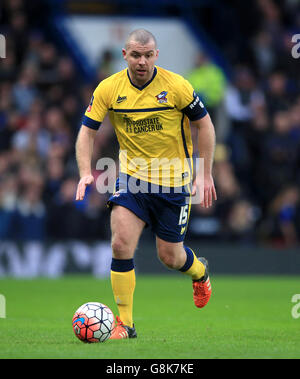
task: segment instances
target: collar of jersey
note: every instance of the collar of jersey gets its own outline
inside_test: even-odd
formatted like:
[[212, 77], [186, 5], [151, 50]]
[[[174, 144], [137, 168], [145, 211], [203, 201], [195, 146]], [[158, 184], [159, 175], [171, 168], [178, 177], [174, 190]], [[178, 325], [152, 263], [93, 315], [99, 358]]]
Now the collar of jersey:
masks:
[[129, 74], [129, 70], [127, 68], [127, 75], [132, 86], [133, 86], [139, 90], [141, 91], [142, 90], [148, 86], [153, 80], [155, 77], [157, 73], [157, 69], [158, 68], [154, 67], [154, 71], [151, 79], [142, 86], [141, 87], [137, 86], [132, 82]]

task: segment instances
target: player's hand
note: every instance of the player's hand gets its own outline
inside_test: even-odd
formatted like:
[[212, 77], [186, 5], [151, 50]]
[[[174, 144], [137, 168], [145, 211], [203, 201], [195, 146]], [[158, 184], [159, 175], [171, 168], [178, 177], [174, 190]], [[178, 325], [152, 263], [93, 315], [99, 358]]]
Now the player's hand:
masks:
[[206, 208], [208, 208], [212, 206], [213, 202], [213, 200], [217, 201], [217, 196], [215, 188], [214, 181], [211, 175], [206, 175], [208, 176], [204, 176], [204, 184], [200, 183], [200, 178], [196, 176], [192, 189], [192, 196], [196, 196], [197, 187], [199, 191], [199, 189], [202, 188], [203, 194], [202, 193], [203, 200], [201, 201], [201, 205]]
[[76, 197], [76, 201], [81, 200], [83, 200], [85, 195], [86, 187], [94, 182], [94, 177], [91, 175], [86, 175], [88, 176], [83, 176], [80, 180], [77, 187]]

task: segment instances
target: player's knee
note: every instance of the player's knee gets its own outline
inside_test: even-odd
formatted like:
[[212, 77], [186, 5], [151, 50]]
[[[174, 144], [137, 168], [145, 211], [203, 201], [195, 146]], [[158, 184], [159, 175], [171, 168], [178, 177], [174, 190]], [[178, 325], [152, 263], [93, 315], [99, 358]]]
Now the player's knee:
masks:
[[132, 257], [132, 254], [128, 241], [120, 236], [115, 236], [117, 237], [112, 238], [111, 246], [113, 253], [113, 257], [119, 259], [128, 259]]
[[177, 269], [178, 263], [177, 257], [176, 256], [173, 252], [168, 249], [160, 248], [158, 251], [158, 256], [162, 263], [171, 269]]
[[124, 240], [118, 237], [116, 238], [114, 238], [111, 243], [111, 246], [114, 254], [121, 255], [125, 253], [126, 251], [126, 245]]

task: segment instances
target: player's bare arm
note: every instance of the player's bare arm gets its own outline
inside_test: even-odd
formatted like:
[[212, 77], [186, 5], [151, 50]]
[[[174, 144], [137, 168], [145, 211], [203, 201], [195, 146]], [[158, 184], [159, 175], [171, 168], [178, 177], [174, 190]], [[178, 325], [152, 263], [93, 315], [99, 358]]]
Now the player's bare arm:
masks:
[[94, 177], [92, 176], [91, 167], [91, 162], [93, 150], [94, 140], [97, 131], [82, 125], [78, 135], [75, 148], [76, 150], [76, 158], [80, 176], [80, 180], [77, 187], [76, 200], [83, 200], [85, 195], [86, 187], [94, 182]]
[[[198, 143], [199, 157], [204, 159], [204, 195], [202, 205], [207, 208], [212, 206], [213, 200], [217, 200], [217, 196], [216, 192], [213, 178], [212, 173], [213, 161], [215, 146], [215, 133], [214, 126], [208, 113], [206, 116], [196, 121], [191, 121], [191, 125], [198, 128]], [[196, 173], [196, 177], [193, 184], [192, 195], [195, 195], [197, 187], [200, 188], [200, 181], [202, 176], [200, 173]]]

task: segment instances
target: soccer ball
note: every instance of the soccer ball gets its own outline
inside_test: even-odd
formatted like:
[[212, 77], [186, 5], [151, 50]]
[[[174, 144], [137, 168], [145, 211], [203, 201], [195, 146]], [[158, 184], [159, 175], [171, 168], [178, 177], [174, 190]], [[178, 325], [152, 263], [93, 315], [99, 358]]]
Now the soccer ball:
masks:
[[90, 343], [97, 342], [103, 342], [110, 338], [115, 323], [114, 320], [114, 316], [110, 308], [103, 304], [98, 302], [88, 302], [79, 307], [75, 313], [73, 317], [72, 322], [73, 330], [75, 334], [81, 341]]

